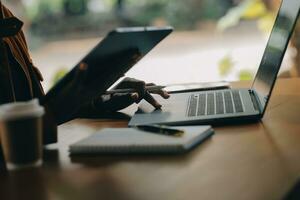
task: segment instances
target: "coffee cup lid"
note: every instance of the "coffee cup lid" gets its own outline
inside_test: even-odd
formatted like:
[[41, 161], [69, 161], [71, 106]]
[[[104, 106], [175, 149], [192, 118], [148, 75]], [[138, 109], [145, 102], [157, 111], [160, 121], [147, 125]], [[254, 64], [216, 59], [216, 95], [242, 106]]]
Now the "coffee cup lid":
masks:
[[0, 106], [0, 120], [9, 120], [27, 117], [39, 117], [43, 115], [45, 113], [44, 108], [45, 107], [40, 106], [38, 101], [37, 99], [33, 99], [33, 100], [25, 102], [16, 102], [4, 104]]

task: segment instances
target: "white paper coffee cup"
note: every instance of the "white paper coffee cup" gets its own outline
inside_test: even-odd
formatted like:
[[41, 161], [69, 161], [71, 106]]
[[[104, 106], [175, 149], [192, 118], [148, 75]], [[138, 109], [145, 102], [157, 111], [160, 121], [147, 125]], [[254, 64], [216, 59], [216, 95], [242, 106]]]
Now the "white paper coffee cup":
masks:
[[45, 112], [43, 107], [39, 105], [38, 99], [35, 99], [27, 102], [17, 102], [6, 104], [0, 106], [0, 129], [1, 143], [7, 168], [10, 170], [19, 169], [26, 167], [39, 166], [42, 164], [42, 117]]

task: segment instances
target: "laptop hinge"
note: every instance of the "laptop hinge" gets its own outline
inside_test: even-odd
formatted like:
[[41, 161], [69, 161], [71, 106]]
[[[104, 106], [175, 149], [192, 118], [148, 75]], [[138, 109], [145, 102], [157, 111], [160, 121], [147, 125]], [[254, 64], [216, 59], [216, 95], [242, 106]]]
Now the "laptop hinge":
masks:
[[255, 110], [259, 111], [261, 114], [263, 110], [262, 107], [262, 106], [259, 100], [259, 98], [255, 91], [251, 89], [249, 89], [249, 92], [251, 99], [252, 102]]

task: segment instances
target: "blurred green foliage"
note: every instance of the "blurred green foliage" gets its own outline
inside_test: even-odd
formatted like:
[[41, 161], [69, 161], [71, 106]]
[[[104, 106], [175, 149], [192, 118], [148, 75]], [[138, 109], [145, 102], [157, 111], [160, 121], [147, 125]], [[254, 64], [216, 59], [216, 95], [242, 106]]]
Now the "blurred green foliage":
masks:
[[28, 2], [26, 5], [26, 13], [28, 17], [31, 21], [33, 21], [38, 18], [42, 16], [40, 15], [44, 15], [50, 13], [56, 14], [60, 12], [62, 8], [63, 0], [50, 0], [52, 1], [44, 0], [31, 0], [29, 4]]
[[131, 19], [136, 21], [141, 24], [150, 24], [157, 18], [163, 19], [169, 24], [173, 26], [177, 29], [192, 29], [197, 28], [198, 24], [204, 20], [216, 20], [223, 16], [226, 12], [232, 5], [231, 0], [184, 0], [186, 1], [178, 0], [153, 0], [149, 1], [145, 0], [128, 0], [128, 7], [132, 14], [132, 18]]
[[245, 69], [237, 70], [234, 68], [236, 67], [235, 64], [234, 60], [231, 55], [226, 55], [220, 60], [218, 64], [218, 68], [220, 76], [224, 78], [232, 73], [236, 72], [237, 71], [237, 74], [238, 80], [252, 80], [254, 76], [254, 72], [253, 71], [249, 69]]
[[[82, 26], [84, 26], [86, 31], [90, 30], [93, 31], [94, 26], [100, 27], [106, 31], [111, 28], [110, 23], [113, 26], [143, 26], [155, 24], [155, 20], [160, 20], [165, 22], [165, 24], [171, 25], [178, 29], [193, 29], [198, 28], [199, 22], [206, 20], [216, 20], [223, 16], [232, 5], [232, 0], [154, 0], [122, 0], [123, 3], [122, 10], [117, 10], [117, 0], [35, 0], [31, 0], [25, 5], [28, 18], [32, 23], [32, 29], [36, 32], [40, 32], [42, 36], [43, 31], [48, 33], [50, 37], [53, 24], [54, 22], [56, 26], [56, 33], [69, 31], [72, 30], [80, 31]], [[74, 11], [79, 10], [83, 6], [87, 8], [87, 12], [83, 12], [74, 19], [69, 21], [66, 19], [72, 10]], [[100, 6], [102, 8], [95, 13], [95, 8]], [[60, 22], [63, 16], [64, 23]], [[122, 12], [121, 16], [118, 12]]]
[[242, 70], [240, 70], [239, 73], [238, 78], [239, 76], [239, 80], [252, 80], [254, 76], [253, 72], [252, 70], [244, 69]]
[[[268, 10], [263, 0], [246, 0], [241, 2], [238, 6], [234, 7], [227, 12], [218, 22], [217, 26], [218, 30], [223, 31], [227, 29], [235, 26], [239, 24], [241, 20], [257, 20], [257, 26], [264, 34], [269, 33], [273, 25], [275, 18], [275, 12]], [[218, 68], [219, 70], [219, 74], [224, 77], [233, 72], [234, 70], [234, 63], [230, 55], [226, 55], [220, 60]], [[238, 76], [239, 80], [249, 80], [253, 79], [254, 73], [253, 71], [245, 69], [238, 71]]]
[[265, 3], [261, 0], [246, 0], [244, 1], [243, 1], [237, 6], [229, 10], [226, 15], [225, 15], [218, 21], [218, 25], [217, 26], [220, 31], [223, 31], [231, 27], [238, 25], [238, 23], [242, 20], [257, 20], [258, 28], [263, 32], [268, 34], [271, 29], [275, 19], [275, 13], [267, 9]]
[[226, 76], [232, 71], [234, 67], [234, 63], [232, 57], [229, 55], [227, 55], [223, 57], [219, 62], [219, 73], [222, 77]]
[[69, 70], [67, 68], [63, 67], [60, 68], [60, 69], [56, 71], [53, 77], [51, 83], [52, 81], [52, 85], [54, 85], [62, 78], [66, 75]]

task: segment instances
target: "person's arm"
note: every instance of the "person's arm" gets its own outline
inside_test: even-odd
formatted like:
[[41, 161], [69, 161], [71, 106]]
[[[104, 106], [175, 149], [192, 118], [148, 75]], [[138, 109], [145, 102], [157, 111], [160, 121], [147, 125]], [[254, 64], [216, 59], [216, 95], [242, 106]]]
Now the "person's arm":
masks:
[[16, 101], [11, 71], [9, 64], [8, 56], [6, 48], [7, 48], [4, 42], [4, 37], [11, 37], [16, 35], [21, 29], [22, 25], [23, 25], [21, 21], [14, 17], [11, 17], [6, 19], [4, 16], [4, 12], [3, 7], [1, 1], [0, 2], [0, 73], [1, 81], [0, 79], [1, 86], [0, 84], [1, 89], [0, 94], [0, 104], [5, 103]]
[[[2, 5], [0, 0], [0, 9], [3, 20], [0, 20], [0, 38], [3, 37], [3, 41], [0, 56], [0, 104], [16, 101], [26, 101], [35, 98], [42, 98], [44, 94], [40, 84], [41, 78], [38, 76], [37, 71], [33, 66], [29, 53], [25, 37], [21, 29], [23, 23], [12, 14], [9, 9]], [[46, 113], [43, 118], [43, 138], [44, 144], [47, 144], [57, 142], [57, 126], [51, 110], [46, 105], [45, 107]], [[8, 69], [11, 75], [10, 79], [11, 87], [6, 84], [2, 84], [10, 78], [4, 71], [4, 69]], [[6, 62], [5, 66], [1, 63]], [[11, 93], [15, 95], [7, 95]], [[6, 58], [2, 58], [6, 55]]]

